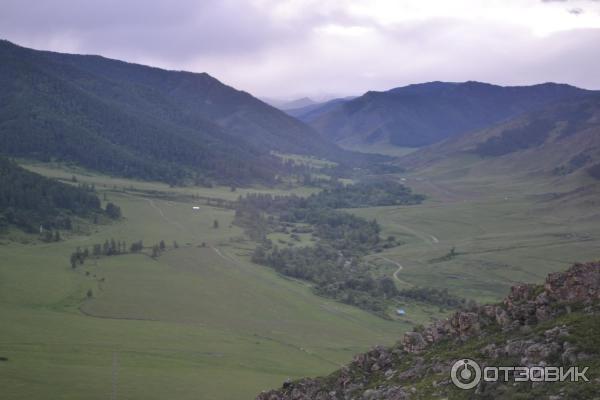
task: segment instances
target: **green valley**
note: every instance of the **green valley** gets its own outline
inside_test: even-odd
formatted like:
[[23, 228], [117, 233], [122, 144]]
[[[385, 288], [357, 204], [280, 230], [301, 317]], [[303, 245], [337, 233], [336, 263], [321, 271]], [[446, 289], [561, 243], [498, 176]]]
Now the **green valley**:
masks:
[[[64, 240], [57, 243], [43, 243], [34, 238], [26, 239], [31, 243], [20, 243], [22, 236], [4, 236], [0, 248], [0, 317], [4, 321], [0, 336], [0, 355], [9, 360], [0, 364], [2, 388], [13, 399], [46, 396], [66, 398], [105, 398], [110, 395], [114, 381], [121, 396], [129, 398], [214, 398], [235, 399], [246, 398], [289, 377], [299, 377], [316, 371], [329, 372], [374, 342], [391, 343], [411, 325], [407, 322], [388, 321], [358, 309], [314, 295], [305, 283], [280, 277], [269, 269], [249, 262], [253, 246], [238, 227], [231, 225], [234, 211], [180, 199], [197, 192], [215, 198], [233, 198], [230, 188], [186, 188], [171, 190], [167, 185], [135, 182], [75, 171], [78, 181], [95, 183], [101, 197], [122, 207], [124, 218], [119, 222], [80, 226], [78, 231], [63, 234]], [[86, 248], [111, 238], [131, 243], [142, 238], [146, 246], [165, 240], [168, 249], [156, 259], [144, 253], [87, 259], [83, 265], [71, 270], [67, 257], [77, 247]], [[73, 171], [38, 165], [31, 168], [56, 176], [72, 177]], [[413, 318], [417, 321], [427, 321], [426, 307], [421, 307]], [[150, 197], [144, 192], [130, 191], [132, 186], [165, 196]], [[214, 219], [219, 220], [219, 229], [212, 228]], [[225, 385], [233, 379], [236, 385]]]
[[[405, 298], [406, 317], [387, 320], [354, 307], [315, 295], [309, 283], [278, 275], [271, 269], [249, 262], [255, 246], [234, 222], [234, 210], [207, 205], [204, 198], [230, 200], [249, 193], [309, 195], [316, 189], [247, 189], [182, 187], [173, 189], [163, 183], [139, 182], [44, 164], [25, 164], [27, 168], [68, 182], [74, 174], [78, 182], [94, 184], [104, 204], [109, 201], [121, 206], [124, 218], [118, 222], [82, 225], [58, 243], [44, 243], [19, 236], [5, 236], [0, 250], [3, 261], [0, 270], [2, 331], [0, 355], [9, 359], [1, 364], [3, 387], [14, 388], [10, 398], [30, 398], [52, 393], [68, 397], [106, 398], [115, 383], [120, 394], [129, 398], [198, 398], [242, 399], [289, 378], [327, 373], [374, 344], [392, 344], [406, 331], [442, 315], [435, 306]], [[457, 176], [446, 166], [426, 172], [402, 174], [395, 177], [427, 197], [422, 205], [362, 207], [344, 210], [381, 223], [381, 237], [392, 235], [402, 244], [365, 257], [379, 275], [395, 278], [397, 288], [447, 288], [452, 294], [479, 301], [498, 300], [515, 281], [540, 282], [546, 273], [563, 269], [567, 262], [596, 258], [599, 233], [592, 206], [587, 208], [588, 218], [576, 201], [547, 213], [555, 200], [547, 199], [552, 183], [543, 179], [515, 181], [485, 178], [477, 168]], [[147, 252], [89, 259], [72, 271], [67, 257], [77, 247], [83, 248], [112, 238], [130, 243], [141, 239], [147, 247], [164, 240], [168, 248], [155, 259]]]
[[[593, 66], [597, 64], [600, 2], [537, 1], [521, 8], [509, 1], [490, 5], [381, 0], [367, 6], [358, 2], [237, 1], [151, 2], [24, 4], [7, 1], [0, 13], [0, 398], [10, 400], [187, 400], [261, 400], [598, 399], [600, 350], [597, 332], [600, 327], [600, 93]], [[510, 381], [519, 370], [567, 368], [590, 367], [590, 383]], [[466, 389], [460, 384], [493, 368], [515, 368], [505, 382], [483, 379]]]

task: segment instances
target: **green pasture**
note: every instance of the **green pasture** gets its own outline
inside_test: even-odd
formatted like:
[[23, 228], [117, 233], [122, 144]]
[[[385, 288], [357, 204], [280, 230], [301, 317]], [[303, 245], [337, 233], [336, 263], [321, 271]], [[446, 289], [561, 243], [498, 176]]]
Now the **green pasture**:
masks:
[[[0, 356], [9, 360], [0, 362], [0, 384], [3, 398], [12, 399], [109, 399], [115, 385], [119, 399], [250, 399], [261, 390], [280, 385], [284, 379], [331, 372], [357, 353], [377, 344], [390, 344], [399, 339], [404, 331], [428, 316], [423, 314], [415, 321], [388, 321], [358, 309], [316, 296], [305, 283], [281, 277], [269, 269], [248, 262], [254, 244], [247, 241], [240, 228], [232, 225], [234, 211], [202, 205], [193, 211], [194, 202], [179, 202], [113, 190], [114, 179], [82, 174], [77, 177], [82, 182], [95, 182], [100, 194], [121, 207], [125, 218], [117, 223], [86, 226], [87, 235], [64, 234], [65, 240], [58, 243], [43, 243], [31, 238], [29, 245], [4, 239], [0, 247]], [[143, 253], [90, 259], [72, 271], [68, 255], [78, 247], [83, 249], [111, 238], [129, 243], [142, 239], [146, 247], [165, 240], [168, 249], [154, 260], [146, 249]], [[216, 188], [207, 194], [214, 198], [229, 192], [224, 188]], [[212, 227], [215, 219], [219, 221], [219, 228]]]

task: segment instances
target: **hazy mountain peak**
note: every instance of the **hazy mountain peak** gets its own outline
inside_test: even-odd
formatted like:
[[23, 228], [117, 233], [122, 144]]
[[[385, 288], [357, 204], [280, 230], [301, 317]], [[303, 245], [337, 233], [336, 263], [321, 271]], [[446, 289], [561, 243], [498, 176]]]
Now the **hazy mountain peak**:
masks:
[[430, 144], [458, 134], [475, 130], [542, 107], [553, 102], [588, 94], [594, 92], [563, 84], [547, 83], [530, 86], [501, 86], [477, 81], [457, 82], [434, 81], [395, 88], [384, 92], [370, 91], [355, 99], [330, 107], [325, 111], [313, 110], [309, 113], [299, 117], [340, 144], [346, 144], [354, 147], [363, 144], [389, 144], [407, 147], [415, 147]]

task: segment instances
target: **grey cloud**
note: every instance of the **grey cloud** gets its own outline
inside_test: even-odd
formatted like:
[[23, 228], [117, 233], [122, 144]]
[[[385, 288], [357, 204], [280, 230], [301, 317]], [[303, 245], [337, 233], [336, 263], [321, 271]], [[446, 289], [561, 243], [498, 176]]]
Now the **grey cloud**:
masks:
[[[236, 0], [181, 0], [177, 1], [125, 0], [84, 1], [74, 0], [33, 1], [29, 0], [3, 0], [0, 15], [0, 36], [25, 46], [54, 50], [102, 54], [109, 57], [173, 68], [208, 72], [229, 84], [262, 96], [312, 95], [329, 93], [345, 95], [356, 94], [370, 89], [383, 90], [393, 86], [429, 80], [480, 80], [508, 84], [524, 84], [550, 80], [577, 84], [600, 89], [600, 79], [590, 66], [600, 62], [598, 30], [583, 30], [542, 38], [534, 37], [526, 27], [517, 27], [511, 23], [495, 24], [437, 17], [389, 24], [348, 12], [346, 1], [328, 0], [316, 1], [284, 19], [279, 19], [267, 8], [277, 3]], [[361, 27], [368, 30], [368, 40], [346, 36], [330, 36], [314, 33], [320, 28], [333, 25], [340, 27]], [[571, 11], [579, 8], [580, 3], [569, 4]], [[541, 0], [548, 3], [568, 0]]]
[[260, 49], [273, 40], [286, 40], [296, 36], [296, 32], [276, 25], [259, 9], [245, 2], [226, 0], [217, 0], [165, 2], [137, 0], [127, 1], [108, 0], [91, 5], [75, 0], [59, 0], [26, 5], [27, 1], [8, 0], [4, 4], [0, 19], [0, 35], [21, 38], [26, 42], [38, 42], [40, 38], [69, 37], [83, 48], [95, 51], [109, 51], [121, 53], [148, 54], [156, 58], [174, 58], [184, 59], [199, 54], [252, 52]]

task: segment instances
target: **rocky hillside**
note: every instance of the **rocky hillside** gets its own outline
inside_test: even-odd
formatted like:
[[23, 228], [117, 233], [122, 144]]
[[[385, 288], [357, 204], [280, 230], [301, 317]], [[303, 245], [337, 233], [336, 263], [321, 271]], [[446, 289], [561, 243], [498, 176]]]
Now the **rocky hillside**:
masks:
[[[390, 348], [376, 347], [367, 353], [355, 356], [352, 362], [327, 377], [284, 382], [282, 389], [261, 393], [256, 400], [343, 400], [461, 399], [598, 399], [600, 395], [600, 296], [600, 262], [575, 264], [567, 272], [549, 274], [544, 285], [519, 285], [512, 288], [510, 294], [499, 304], [480, 306], [457, 312], [449, 318], [405, 334], [398, 344]], [[522, 366], [589, 367], [585, 375], [589, 382], [514, 382], [512, 374], [508, 382], [486, 382], [482, 380], [472, 389], [459, 389], [451, 382], [452, 365], [463, 359], [472, 359], [481, 366]]]

